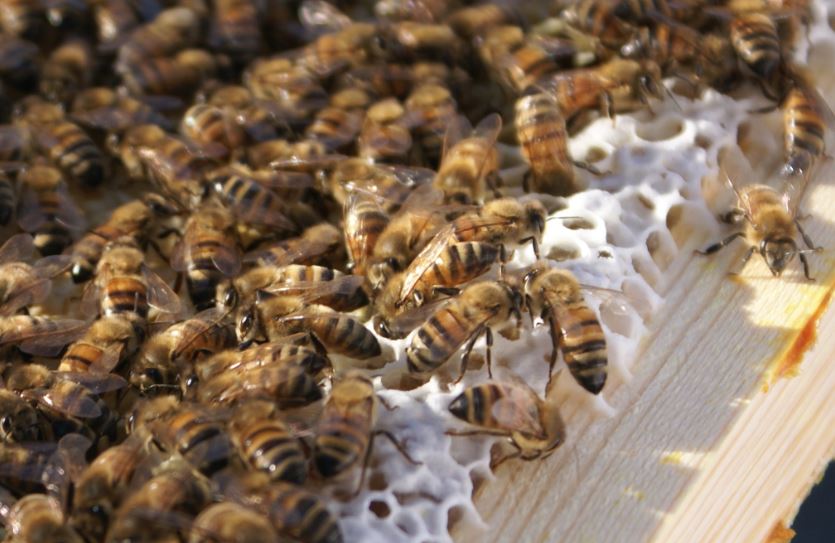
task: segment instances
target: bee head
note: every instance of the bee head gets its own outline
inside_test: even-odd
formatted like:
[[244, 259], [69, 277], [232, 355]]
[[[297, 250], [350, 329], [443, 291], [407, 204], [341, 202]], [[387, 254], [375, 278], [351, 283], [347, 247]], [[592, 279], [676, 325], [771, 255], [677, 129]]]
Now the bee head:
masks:
[[798, 252], [796, 244], [794, 240], [790, 238], [781, 238], [777, 239], [765, 238], [760, 245], [760, 252], [770, 270], [774, 276], [779, 276], [785, 269]]

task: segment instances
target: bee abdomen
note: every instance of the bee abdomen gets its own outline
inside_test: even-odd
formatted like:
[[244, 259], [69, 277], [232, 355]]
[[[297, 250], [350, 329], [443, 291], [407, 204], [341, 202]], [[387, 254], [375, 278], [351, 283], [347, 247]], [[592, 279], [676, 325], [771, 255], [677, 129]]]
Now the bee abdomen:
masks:
[[364, 457], [368, 444], [369, 434], [361, 425], [350, 424], [343, 419], [333, 420], [324, 419], [321, 424], [318, 437], [316, 438], [313, 456], [313, 460], [317, 470], [323, 477], [334, 477], [353, 465], [360, 459]]
[[470, 388], [466, 390], [453, 400], [448, 407], [449, 411], [455, 416], [463, 420], [476, 425], [488, 427], [494, 426], [494, 418], [491, 413], [495, 401], [502, 396], [501, 391], [495, 384], [490, 383]]
[[419, 328], [410, 345], [407, 349], [407, 364], [411, 372], [426, 372], [436, 369], [455, 353], [462, 343], [470, 336], [471, 330], [467, 323], [463, 322], [450, 308], [445, 308], [433, 316], [423, 325]]
[[236, 436], [243, 455], [249, 464], [256, 469], [269, 473], [272, 480], [280, 480], [296, 484], [302, 484], [306, 477], [304, 454], [298, 442], [283, 423], [279, 421], [266, 420], [255, 424], [244, 431], [239, 432]]
[[375, 336], [363, 325], [347, 315], [333, 314], [316, 316], [311, 323], [311, 327], [327, 347], [334, 352], [358, 359], [372, 358], [381, 354], [381, 348]]
[[108, 282], [105, 289], [105, 295], [102, 306], [102, 313], [106, 316], [123, 313], [134, 313], [143, 319], [147, 318], [148, 313], [147, 292], [146, 285], [141, 281], [137, 279], [129, 277], [117, 277]]
[[290, 485], [275, 486], [271, 493], [272, 500], [268, 515], [270, 520], [279, 532], [300, 541], [304, 541], [312, 543], [342, 543], [343, 539], [339, 526], [321, 498], [303, 488]]
[[86, 343], [75, 343], [67, 351], [58, 368], [59, 371], [83, 372], [89, 371], [90, 367], [103, 357], [103, 351], [99, 348]]
[[570, 314], [561, 314], [559, 320], [562, 331], [560, 346], [565, 362], [574, 378], [587, 390], [595, 394], [599, 393], [605, 383], [607, 375], [607, 353], [604, 333], [596, 316], [588, 307], [575, 308]]

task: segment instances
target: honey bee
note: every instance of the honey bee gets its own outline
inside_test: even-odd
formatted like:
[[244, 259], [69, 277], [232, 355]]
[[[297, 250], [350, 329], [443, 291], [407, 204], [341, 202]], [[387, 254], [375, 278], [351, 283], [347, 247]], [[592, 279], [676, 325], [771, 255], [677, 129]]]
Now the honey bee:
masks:
[[460, 36], [467, 40], [471, 40], [495, 27], [510, 23], [514, 16], [508, 6], [497, 3], [487, 3], [470, 6], [462, 7], [450, 13], [446, 19], [446, 23]]
[[316, 381], [308, 372], [306, 368], [293, 365], [282, 365], [277, 367], [269, 366], [251, 368], [241, 371], [221, 374], [197, 384], [196, 393], [198, 401], [204, 404], [212, 404], [227, 405], [257, 399], [268, 400], [283, 408], [304, 406], [321, 399], [322, 393]]
[[83, 126], [107, 133], [121, 134], [130, 128], [140, 125], [149, 124], [157, 125], [164, 130], [173, 130], [173, 125], [169, 119], [149, 105], [129, 96], [122, 95], [107, 87], [91, 87], [80, 91], [74, 98], [71, 109], [73, 119]]
[[567, 196], [579, 191], [582, 187], [574, 173], [567, 143], [568, 139], [565, 121], [554, 98], [549, 93], [537, 92], [520, 97], [515, 103], [515, 126], [522, 153], [530, 167], [523, 180], [523, 185], [526, 191], [563, 196]]
[[179, 458], [174, 457], [156, 468], [154, 475], [133, 493], [126, 497], [117, 510], [106, 536], [106, 541], [134, 541], [138, 542], [165, 541], [183, 541], [190, 526], [189, 521], [211, 502], [212, 494], [210, 481], [196, 471], [186, 462]]
[[49, 160], [73, 179], [89, 187], [100, 185], [104, 180], [106, 170], [104, 154], [83, 129], [66, 118], [61, 106], [45, 102], [35, 96], [21, 101], [16, 122], [31, 133], [35, 149], [43, 153]]
[[322, 142], [328, 151], [342, 150], [354, 142], [362, 126], [366, 107], [372, 102], [370, 97], [364, 90], [353, 88], [339, 91], [331, 98], [330, 105], [317, 112], [311, 123], [305, 130], [305, 137], [313, 140]]
[[260, 249], [243, 257], [245, 262], [254, 262], [259, 265], [263, 266], [267, 265], [282, 266], [293, 264], [312, 265], [319, 265], [331, 267], [341, 267], [346, 259], [343, 242], [343, 235], [341, 231], [329, 223], [322, 223], [305, 229], [300, 236], [284, 240]]
[[413, 61], [419, 59], [440, 60], [452, 64], [459, 60], [466, 48], [466, 44], [461, 39], [448, 25], [436, 23], [424, 23], [413, 21], [403, 21], [382, 25], [374, 41], [374, 49], [379, 52], [378, 56], [389, 61]]
[[390, 216], [381, 207], [375, 198], [360, 192], [352, 192], [345, 203], [344, 224], [345, 241], [350, 263], [349, 266], [353, 273], [364, 274], [369, 261], [379, 237], [389, 224]]
[[316, 40], [305, 47], [300, 59], [300, 64], [312, 73], [321, 76], [326, 76], [346, 67], [362, 65], [367, 63], [373, 56], [371, 49], [378, 32], [377, 25], [371, 23], [357, 22], [348, 22], [339, 29], [319, 36]]
[[415, 189], [424, 185], [428, 185], [435, 176], [435, 172], [427, 168], [398, 165], [372, 164], [366, 159], [352, 157], [336, 162], [329, 173], [327, 180], [327, 188], [330, 194], [336, 201], [344, 206], [353, 192], [360, 193], [362, 198], [370, 197], [376, 200], [385, 212], [390, 213], [396, 211], [411, 195]]
[[426, 23], [436, 22], [441, 20], [447, 12], [450, 7], [447, 2], [439, 0], [377, 0], [374, 5], [374, 13], [379, 17], [386, 20], [401, 21], [405, 20]]
[[230, 434], [241, 457], [251, 468], [267, 473], [272, 481], [281, 481], [301, 485], [306, 479], [305, 455], [300, 442], [287, 425], [280, 418], [274, 405], [268, 402], [250, 402], [239, 407], [229, 424]]
[[359, 156], [371, 159], [377, 162], [388, 162], [395, 163], [405, 161], [412, 146], [411, 128], [413, 121], [402, 104], [395, 98], [388, 98], [372, 105], [368, 110], [357, 141]]
[[484, 118], [473, 131], [465, 117], [461, 116], [447, 130], [444, 141], [444, 152], [438, 172], [432, 185], [443, 192], [447, 201], [466, 203], [483, 201], [485, 188], [490, 188], [495, 193], [499, 182], [498, 171], [499, 161], [495, 143], [502, 126], [501, 117], [494, 113]]
[[443, 150], [444, 135], [449, 125], [457, 115], [457, 103], [448, 88], [437, 83], [427, 83], [418, 86], [410, 93], [405, 103], [407, 111], [414, 115], [417, 120], [417, 124], [415, 128], [416, 142], [420, 144], [426, 162], [431, 165], [438, 164]]
[[278, 138], [281, 135], [287, 135], [290, 129], [289, 124], [282, 119], [280, 108], [276, 108], [275, 103], [269, 100], [256, 98], [248, 88], [240, 85], [220, 85], [212, 90], [205, 98], [205, 104], [229, 112], [228, 117], [240, 127], [247, 141], [262, 142]]
[[144, 340], [146, 323], [151, 307], [167, 313], [177, 313], [180, 308], [180, 300], [174, 291], [156, 274], [146, 266], [144, 254], [137, 248], [120, 240], [106, 245], [96, 269], [95, 277], [85, 290], [82, 305], [86, 314], [99, 314], [103, 316], [121, 315], [133, 324], [140, 341]]
[[8, 239], [0, 249], [0, 315], [11, 315], [17, 312], [20, 308], [42, 302], [49, 294], [51, 287], [51, 279], [61, 273], [68, 267], [69, 263], [66, 256], [52, 256], [41, 259], [31, 265], [24, 262], [36, 249], [32, 237], [27, 234], [18, 234]]
[[163, 5], [157, 0], [106, 0], [93, 6], [99, 41], [108, 48], [116, 45], [118, 41], [143, 22], [153, 20], [163, 9]]
[[235, 222], [230, 212], [222, 206], [207, 203], [196, 210], [187, 220], [182, 238], [171, 258], [172, 269], [185, 273], [190, 297], [196, 309], [200, 311], [214, 307], [220, 290], [226, 293], [228, 281], [239, 273], [241, 266], [239, 244], [235, 231]]
[[42, 475], [49, 466], [51, 456], [55, 449], [55, 444], [42, 448], [5, 443], [0, 448], [0, 485], [18, 494], [24, 494], [32, 492], [43, 492], [45, 489]]
[[352, 371], [335, 383], [324, 405], [317, 427], [313, 451], [313, 463], [318, 473], [325, 478], [332, 478], [340, 475], [361, 462], [363, 466], [360, 487], [361, 489], [375, 436], [384, 435], [392, 442], [410, 463], [417, 464], [405, 451], [393, 435], [388, 431], [375, 428], [379, 400], [374, 390], [374, 385], [370, 378], [356, 371]]
[[42, 165], [33, 165], [18, 176], [23, 186], [18, 214], [18, 225], [25, 231], [33, 234], [35, 247], [44, 255], [58, 255], [73, 242], [71, 230], [77, 230], [83, 227], [81, 212], [71, 199], [67, 186], [60, 171], [50, 166]]
[[580, 284], [574, 276], [566, 270], [535, 267], [526, 275], [526, 292], [529, 297], [528, 304], [532, 314], [539, 313], [542, 319], [549, 323], [553, 348], [550, 361], [551, 371], [556, 362], [558, 350], [562, 352], [566, 365], [574, 378], [582, 387], [593, 394], [599, 394], [606, 382], [608, 361], [605, 336], [597, 316], [584, 300]]
[[90, 279], [99, 260], [106, 244], [123, 237], [132, 237], [138, 244], [142, 244], [145, 232], [153, 216], [153, 212], [151, 208], [145, 201], [137, 199], [117, 207], [104, 222], [86, 234], [74, 244], [71, 254], [72, 269], [71, 274], [74, 282], [79, 283]]
[[0, 4], [0, 25], [6, 33], [14, 36], [23, 37], [34, 39], [42, 35], [46, 28], [46, 22], [45, 12], [43, 6], [40, 2], [34, 2], [26, 0], [3, 0]]
[[257, 55], [262, 48], [262, 39], [259, 3], [255, 0], [221, 0], [215, 3], [213, 13], [209, 38], [209, 43], [213, 49], [226, 53], [238, 60], [247, 60]]
[[762, 13], [750, 13], [735, 17], [730, 24], [730, 39], [738, 56], [743, 62], [756, 76], [766, 94], [773, 98], [778, 97], [782, 94], [779, 88], [784, 77], [783, 68], [782, 48], [776, 24], [770, 15]]
[[[147, 98], [158, 97], [160, 102], [179, 105], [178, 98], [190, 97], [203, 82], [215, 76], [222, 66], [216, 57], [203, 49], [184, 49], [173, 56], [159, 57], [140, 57], [117, 64], [115, 70], [121, 76], [124, 86], [135, 96], [142, 96]], [[166, 98], [175, 98], [175, 100], [166, 100]]]
[[118, 315], [97, 319], [87, 330], [81, 338], [70, 345], [59, 364], [58, 371], [67, 372], [84, 372], [107, 373], [114, 369], [120, 362], [134, 353], [138, 347], [132, 323]]
[[93, 76], [94, 66], [94, 54], [88, 42], [81, 40], [68, 40], [50, 53], [49, 57], [43, 65], [39, 87], [41, 94], [50, 100], [65, 104], [70, 102], [79, 91], [89, 86]]
[[128, 493], [130, 481], [139, 464], [148, 456], [148, 451], [142, 439], [132, 435], [124, 442], [104, 450], [93, 462], [82, 471], [76, 483], [73, 497], [72, 510], [69, 521], [71, 526], [87, 541], [102, 541], [117, 507]]
[[45, 543], [49, 541], [58, 541], [66, 543], [83, 543], [83, 539], [67, 524], [60, 503], [55, 497], [44, 494], [35, 493], [24, 496], [12, 506], [6, 519], [7, 534], [10, 539], [16, 541], [25, 541], [35, 543]]
[[39, 77], [39, 47], [32, 42], [9, 35], [3, 34], [0, 38], [0, 79], [16, 89], [24, 91], [36, 90]]
[[492, 377], [491, 363], [492, 327], [506, 323], [512, 316], [516, 318], [518, 326], [521, 320], [522, 294], [515, 286], [505, 282], [484, 281], [470, 284], [462, 290], [459, 295], [436, 310], [432, 316], [419, 328], [406, 350], [407, 363], [410, 373], [424, 373], [433, 371], [442, 365], [466, 343], [458, 381], [462, 378], [467, 368], [470, 354], [477, 338], [484, 333], [486, 340], [486, 354], [488, 373]]
[[[782, 193], [767, 185], [754, 184], [738, 187], [737, 183], [743, 179], [751, 179], [754, 175], [746, 159], [737, 148], [724, 149], [719, 158], [721, 171], [737, 197], [737, 207], [722, 216], [722, 220], [730, 224], [745, 223], [743, 231], [737, 232], [697, 253], [704, 255], [715, 253], [738, 238], [744, 238], [750, 245], [742, 261], [743, 268], [755, 251], [759, 252], [771, 272], [775, 276], [780, 276], [795, 256], [799, 257], [803, 267], [805, 277], [811, 280], [806, 254], [820, 251], [803, 230], [796, 215], [797, 199], [792, 200], [787, 192]], [[808, 249], [798, 249], [796, 239], [799, 233]]]
[[[489, 202], [477, 210], [458, 216], [448, 225], [440, 230], [407, 268], [395, 307], [399, 308], [413, 297], [418, 284], [432, 284], [423, 277], [429, 273], [442, 277], [447, 274], [442, 271], [434, 272], [435, 262], [452, 244], [466, 242], [478, 242], [487, 243], [497, 246], [504, 246], [532, 242], [535, 255], [539, 254], [538, 246], [544, 230], [547, 212], [542, 204], [537, 200], [531, 200], [523, 203], [512, 198], [505, 198]], [[416, 299], [417, 305], [421, 305], [421, 299]]]
[[317, 495], [301, 486], [278, 482], [266, 485], [246, 500], [247, 504], [266, 515], [278, 533], [296, 540], [314, 543], [343, 543], [343, 536], [335, 515], [330, 512], [325, 501]]
[[278, 57], [258, 59], [253, 62], [244, 73], [242, 79], [244, 84], [256, 98], [274, 101], [278, 110], [285, 114], [288, 119], [298, 122], [306, 119], [313, 111], [317, 111], [328, 104], [328, 95], [317, 78], [304, 66], [294, 62], [290, 58]]
[[164, 57], [175, 54], [187, 48], [197, 46], [201, 35], [201, 21], [197, 13], [188, 7], [179, 6], [167, 9], [159, 13], [156, 17], [132, 30], [119, 48], [117, 63], [117, 70], [119, 65], [159, 57]]
[[451, 435], [465, 435], [486, 434], [507, 436], [516, 452], [493, 464], [493, 469], [506, 460], [517, 457], [526, 460], [546, 458], [565, 441], [566, 433], [565, 424], [560, 414], [554, 387], [548, 388], [544, 401], [525, 383], [517, 377], [504, 382], [491, 381], [468, 388], [454, 399], [447, 408], [453, 416], [480, 428], [474, 431], [447, 431]]
[[0, 440], [3, 444], [32, 442], [41, 438], [40, 420], [36, 409], [17, 394], [7, 389], [0, 389]]
[[660, 67], [654, 62], [649, 60], [638, 61], [627, 59], [615, 58], [595, 67], [561, 71], [550, 75], [541, 80], [538, 84], [542, 89], [553, 94], [564, 117], [570, 119], [583, 110], [597, 107], [610, 118], [614, 112], [625, 108], [618, 103], [626, 101], [625, 107], [634, 107], [630, 100], [645, 103], [648, 97], [660, 97], [662, 91]]
[[573, 26], [595, 37], [606, 47], [613, 49], [619, 48], [630, 38], [633, 26], [619, 18], [616, 12], [619, 3], [599, 0], [583, 0], [578, 2], [566, 2], [560, 16]]
[[785, 161], [782, 173], [786, 177], [798, 176], [808, 179], [816, 162], [825, 154], [825, 135], [835, 124], [835, 116], [823, 97], [817, 91], [809, 75], [802, 72], [800, 68], [792, 67], [792, 82], [781, 103], [784, 138]]
[[242, 126], [236, 120], [234, 111], [206, 104], [195, 104], [185, 112], [180, 125], [180, 133], [186, 138], [202, 147], [220, 146], [224, 155], [229, 155], [241, 148], [245, 141], [246, 135]]
[[322, 142], [307, 140], [293, 142], [283, 139], [274, 139], [251, 145], [247, 150], [247, 161], [250, 167], [258, 169], [269, 167], [307, 171], [315, 171], [343, 160], [345, 157], [335, 158], [327, 152]]
[[266, 517], [234, 502], [224, 501], [206, 507], [194, 520], [190, 532], [188, 543], [210, 543], [218, 541], [234, 541], [238, 543], [257, 543], [265, 541], [279, 541], [279, 537]]

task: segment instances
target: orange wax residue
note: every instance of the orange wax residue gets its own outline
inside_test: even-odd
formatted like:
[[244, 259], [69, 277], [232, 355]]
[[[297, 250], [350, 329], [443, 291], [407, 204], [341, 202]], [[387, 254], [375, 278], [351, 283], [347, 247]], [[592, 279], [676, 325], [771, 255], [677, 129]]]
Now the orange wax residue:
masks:
[[797, 533], [790, 528], [786, 527], [783, 521], [778, 521], [775, 525], [771, 532], [767, 537], [764, 543], [789, 543]]
[[773, 362], [766, 375], [763, 391], [766, 392], [779, 378], [795, 376], [804, 354], [813, 346], [817, 339], [817, 331], [819, 320], [828, 306], [832, 295], [833, 288], [830, 288], [823, 297], [818, 306], [809, 318], [794, 340], [788, 347], [782, 356], [780, 356]]

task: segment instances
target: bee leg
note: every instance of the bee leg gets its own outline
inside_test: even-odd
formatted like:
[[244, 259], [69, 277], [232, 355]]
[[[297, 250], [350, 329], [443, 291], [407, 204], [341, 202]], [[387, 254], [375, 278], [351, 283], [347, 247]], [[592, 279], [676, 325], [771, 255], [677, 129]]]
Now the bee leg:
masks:
[[498, 188], [502, 185], [502, 180], [497, 172], [490, 172], [485, 178], [486, 185], [490, 189], [493, 194], [494, 198], [501, 198], [502, 195]]
[[402, 442], [398, 440], [392, 433], [386, 430], [375, 430], [372, 435], [372, 440], [377, 436], [382, 436], [387, 438], [397, 449], [406, 459], [408, 462], [414, 465], [422, 465], [423, 462], [418, 461], [411, 457], [407, 452]]
[[600, 103], [600, 110], [601, 114], [612, 120], [612, 124], [615, 125], [616, 119], [614, 114], [614, 110], [613, 99], [610, 93], [608, 91], [601, 94]]
[[529, 242], [532, 244], [533, 249], [536, 259], [540, 260], [541, 258], [538, 240], [534, 237], [531, 237], [520, 240], [520, 245]]
[[804, 242], [809, 249], [817, 250], [821, 250], [824, 248], [815, 246], [810, 237], [806, 233], [803, 229], [800, 223], [798, 218], [796, 218], [795, 221], [796, 226]]
[[525, 294], [525, 304], [527, 307], [530, 318], [531, 326], [532, 328], [534, 325], [534, 317], [533, 302], [532, 298], [529, 294]]
[[778, 109], [782, 100], [775, 103], [777, 104], [767, 106], [762, 108], [753, 109], [748, 111], [749, 114], [765, 114], [770, 113]]
[[806, 279], [812, 281], [816, 280], [810, 276], [809, 267], [808, 261], [806, 255], [800, 252], [799, 256], [804, 270], [804, 275]]
[[699, 250], [695, 250], [693, 254], [705, 255], [709, 255], [714, 253], [718, 251], [724, 247], [728, 245], [736, 239], [744, 236], [744, 232], [737, 232], [714, 244], [708, 247], [703, 251]]
[[486, 352], [486, 360], [488, 373], [488, 377], [492, 380], [492, 355], [493, 335], [492, 330], [489, 326], [485, 328]]
[[515, 448], [517, 452], [507, 454], [503, 456], [495, 462], [491, 462], [490, 466], [491, 470], [495, 472], [498, 467], [508, 460], [514, 459], [518, 458], [522, 456], [522, 452], [520, 448], [515, 443], [511, 442], [511, 443]]
[[577, 167], [585, 170], [596, 176], [608, 175], [612, 172], [604, 172], [600, 170], [591, 164], [587, 162], [583, 161], [579, 161], [573, 160], [572, 163]]
[[546, 390], [549, 390], [551, 385], [553, 374], [553, 369], [557, 361], [559, 346], [559, 342], [561, 338], [561, 333], [551, 311], [547, 318], [549, 324], [552, 343], [552, 350], [549, 361], [548, 378], [546, 385]]
[[742, 258], [738, 271], [732, 271], [728, 272], [728, 275], [739, 275], [742, 271], [749, 260], [755, 251], [755, 247], [751, 246]]
[[399, 406], [393, 406], [388, 403], [383, 397], [378, 394], [377, 398], [387, 411], [393, 411], [399, 409]]
[[462, 380], [467, 370], [470, 355], [476, 341], [482, 333], [485, 327], [483, 324], [472, 336], [466, 346], [461, 362], [460, 373], [457, 379], [452, 384], [457, 384]]

